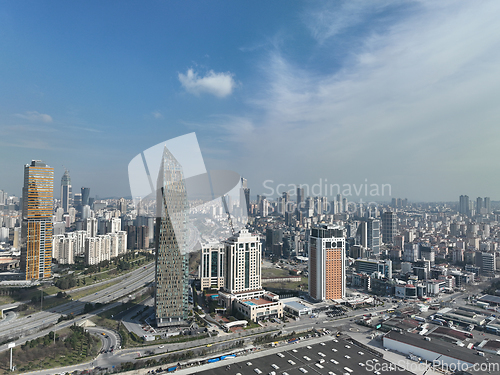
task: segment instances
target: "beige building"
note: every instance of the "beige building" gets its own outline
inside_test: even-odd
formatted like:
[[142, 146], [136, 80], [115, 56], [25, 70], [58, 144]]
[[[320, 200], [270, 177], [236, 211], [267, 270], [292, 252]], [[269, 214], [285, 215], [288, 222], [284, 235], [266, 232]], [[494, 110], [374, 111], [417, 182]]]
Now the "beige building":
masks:
[[224, 276], [224, 286], [219, 293], [219, 304], [225, 308], [229, 312], [238, 312], [247, 318], [255, 321], [273, 317], [278, 318], [283, 317], [283, 305], [278, 296], [262, 289], [261, 278], [261, 243], [259, 237], [250, 233], [247, 229], [242, 229], [239, 233], [234, 235], [226, 241], [224, 245], [225, 257], [224, 268], [223, 272]]
[[239, 300], [235, 301], [234, 309], [253, 321], [256, 322], [259, 320], [271, 318], [279, 318], [283, 317], [283, 303], [280, 301], [278, 296], [270, 292], [266, 292], [259, 297], [255, 298]]
[[345, 238], [343, 228], [332, 225], [321, 224], [312, 228], [309, 240], [309, 295], [314, 299], [318, 301], [340, 299], [345, 297]]

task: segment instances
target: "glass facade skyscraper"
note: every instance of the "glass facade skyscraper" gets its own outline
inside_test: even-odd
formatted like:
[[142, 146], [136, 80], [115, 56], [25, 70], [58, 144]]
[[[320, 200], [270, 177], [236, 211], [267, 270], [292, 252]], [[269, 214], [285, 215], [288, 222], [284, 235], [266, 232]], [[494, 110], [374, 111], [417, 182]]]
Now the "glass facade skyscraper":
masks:
[[71, 179], [69, 175], [69, 171], [67, 170], [66, 170], [61, 179], [61, 206], [64, 210], [64, 213], [68, 213], [69, 209], [72, 204], [72, 192]]
[[162, 158], [157, 184], [157, 210], [156, 233], [156, 288], [155, 301], [157, 326], [183, 325], [188, 316], [188, 263], [187, 244], [188, 206], [187, 194], [182, 167], [165, 146]]

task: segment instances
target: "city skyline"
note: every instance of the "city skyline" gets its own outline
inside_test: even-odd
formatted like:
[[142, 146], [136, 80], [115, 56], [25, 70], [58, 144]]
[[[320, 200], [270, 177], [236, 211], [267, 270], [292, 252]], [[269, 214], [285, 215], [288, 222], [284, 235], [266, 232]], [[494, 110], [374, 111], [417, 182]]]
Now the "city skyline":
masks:
[[447, 2], [387, 2], [375, 3], [336, 2], [329, 4], [276, 2], [265, 4], [219, 2], [194, 6], [180, 3], [114, 4], [71, 2], [55, 6], [37, 2], [5, 4], [0, 15], [2, 39], [0, 110], [2, 189], [20, 197], [22, 174], [19, 167], [27, 160], [40, 159], [53, 166], [57, 182], [68, 168], [74, 188], [89, 186], [98, 197], [129, 196], [126, 165], [135, 155], [162, 140], [196, 131], [208, 170], [221, 169], [234, 170], [246, 178], [253, 195], [264, 192], [264, 181], [271, 179], [284, 184], [314, 184], [321, 178], [339, 184], [391, 184], [393, 197], [406, 197], [412, 201], [455, 201], [460, 194], [496, 199], [493, 188], [500, 180], [493, 172], [495, 165], [494, 142], [499, 136], [496, 120], [500, 115], [494, 100], [499, 94], [496, 18], [500, 13], [500, 3], [489, 1], [478, 4]]

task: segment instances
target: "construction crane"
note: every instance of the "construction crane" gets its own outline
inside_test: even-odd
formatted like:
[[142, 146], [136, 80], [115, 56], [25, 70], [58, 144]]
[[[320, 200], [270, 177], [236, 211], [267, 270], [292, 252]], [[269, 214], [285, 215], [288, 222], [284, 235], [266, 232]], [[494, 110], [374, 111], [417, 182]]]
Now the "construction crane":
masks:
[[227, 194], [225, 194], [221, 197], [223, 204], [224, 208], [227, 214], [228, 218], [229, 225], [231, 229], [232, 235], [236, 234], [235, 233], [235, 232], [232, 221], [230, 212], [226, 200]]

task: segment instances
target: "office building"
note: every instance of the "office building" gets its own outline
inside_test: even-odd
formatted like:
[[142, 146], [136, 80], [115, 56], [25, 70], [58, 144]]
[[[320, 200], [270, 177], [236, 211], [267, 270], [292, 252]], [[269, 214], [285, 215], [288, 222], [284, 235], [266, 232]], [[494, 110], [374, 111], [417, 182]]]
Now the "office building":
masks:
[[64, 212], [64, 213], [68, 213], [71, 206], [73, 202], [72, 201], [72, 190], [71, 181], [68, 170], [65, 170], [65, 171], [61, 179], [61, 193], [60, 197], [61, 201], [61, 207], [63, 208]]
[[296, 200], [297, 205], [297, 209], [300, 210], [304, 208], [305, 201], [305, 197], [304, 188], [297, 187], [296, 192], [297, 198], [296, 196], [297, 202]]
[[435, 251], [433, 247], [430, 244], [426, 243], [421, 243], [420, 246], [420, 258], [425, 261], [426, 260], [430, 262], [431, 266], [435, 266]]
[[491, 212], [491, 206], [490, 197], [485, 197], [484, 200], [484, 204], [485, 212], [486, 214], [490, 214]]
[[8, 242], [9, 240], [9, 228], [5, 227], [0, 227], [0, 242]]
[[246, 229], [242, 229], [239, 233], [235, 234], [224, 243], [225, 261], [223, 273], [224, 275], [224, 286], [219, 293], [219, 303], [229, 312], [233, 312], [255, 321], [272, 318], [279, 318], [283, 316], [283, 305], [278, 296], [262, 289], [261, 280], [261, 263], [262, 259], [260, 238], [252, 234]]
[[224, 286], [224, 272], [225, 250], [224, 245], [219, 243], [215, 243], [213, 244], [206, 244], [202, 246], [199, 272], [199, 276], [201, 285], [201, 290], [210, 289], [214, 289], [218, 290]]
[[382, 214], [382, 241], [386, 244], [391, 244], [394, 242], [394, 238], [397, 233], [397, 222], [396, 213], [389, 211], [387, 211]]
[[[126, 201], [123, 197], [119, 199], [118, 202], [117, 206], [118, 210], [120, 210], [121, 215], [125, 215], [127, 212], [127, 203]], [[139, 213], [139, 210], [138, 211]]]
[[250, 216], [251, 212], [250, 197], [250, 188], [248, 188], [247, 183], [247, 179], [243, 178], [241, 178], [241, 185], [245, 199], [246, 208], [247, 212], [247, 216]]
[[420, 258], [420, 244], [416, 243], [405, 243], [404, 245], [403, 258], [403, 262], [408, 262], [412, 263], [418, 261]]
[[266, 198], [262, 198], [260, 202], [259, 210], [262, 217], [266, 217], [268, 216], [269, 204], [267, 199]]
[[8, 193], [2, 190], [0, 190], [0, 206], [4, 206], [6, 203], [8, 197]]
[[340, 299], [345, 296], [345, 236], [342, 228], [337, 226], [331, 225], [321, 224], [312, 228], [309, 240], [309, 295], [314, 299], [318, 301]]
[[54, 170], [41, 161], [34, 160], [29, 164], [25, 165], [24, 170], [23, 202], [22, 213], [22, 234], [21, 257], [20, 267], [25, 276], [25, 280], [35, 280], [51, 277], [52, 245], [52, 235], [53, 229], [52, 225], [53, 207], [53, 190]]
[[157, 209], [156, 244], [156, 291], [155, 295], [156, 317], [156, 326], [184, 325], [188, 316], [188, 258], [186, 253], [187, 231], [189, 206], [187, 196], [182, 167], [165, 146], [157, 182]]
[[144, 249], [148, 249], [149, 247], [149, 230], [147, 226], [142, 225], [142, 226], [137, 227], [137, 248], [142, 250]]
[[476, 266], [480, 268], [482, 274], [486, 276], [494, 276], [496, 269], [496, 260], [495, 253], [481, 252], [477, 252], [476, 255]]
[[484, 208], [484, 202], [482, 197], [477, 197], [476, 202], [476, 215], [482, 214], [485, 213]]
[[383, 260], [361, 259], [357, 259], [355, 262], [356, 271], [362, 273], [370, 275], [377, 273], [381, 274], [388, 279], [392, 278], [392, 260]]
[[74, 193], [73, 196], [73, 203], [74, 207], [76, 207], [78, 211], [80, 211], [82, 206], [82, 197], [81, 193]]
[[283, 242], [283, 229], [272, 229], [268, 228], [267, 230], [266, 228], [266, 249], [268, 253], [272, 253], [273, 247], [274, 245], [278, 245]]
[[459, 198], [459, 208], [458, 210], [460, 214], [466, 215], [470, 215], [469, 197], [466, 195], [461, 195]]
[[367, 247], [371, 252], [372, 254], [376, 255], [380, 254], [380, 246], [381, 242], [380, 235], [380, 220], [372, 218], [368, 218], [367, 223]]
[[250, 233], [247, 229], [242, 229], [240, 232], [234, 235], [225, 242], [225, 247], [226, 263], [224, 271], [224, 291], [233, 294], [254, 291], [262, 289], [261, 280], [261, 243], [259, 237]]
[[89, 205], [90, 192], [90, 188], [84, 187], [82, 187], [81, 190], [81, 205], [84, 206]]

